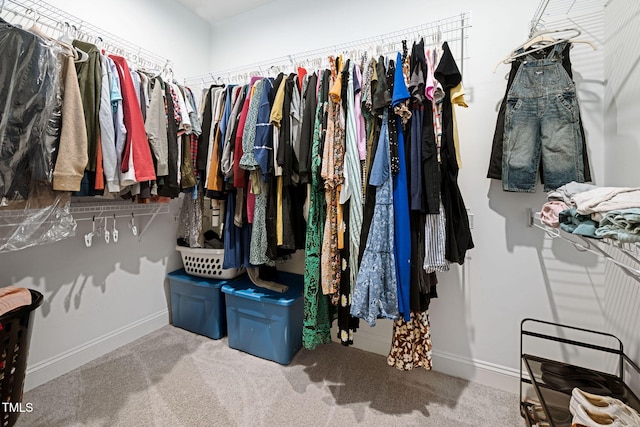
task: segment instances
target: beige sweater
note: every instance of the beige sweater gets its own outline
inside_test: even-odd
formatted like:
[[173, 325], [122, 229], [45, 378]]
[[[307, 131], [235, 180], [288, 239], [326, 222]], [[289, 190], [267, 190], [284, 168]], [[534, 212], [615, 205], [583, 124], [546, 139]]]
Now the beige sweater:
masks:
[[53, 189], [60, 191], [79, 191], [82, 178], [88, 161], [87, 148], [87, 136], [82, 101], [73, 57], [66, 57], [66, 61], [63, 65], [64, 81], [64, 92], [62, 108], [62, 120], [59, 150], [53, 174]]

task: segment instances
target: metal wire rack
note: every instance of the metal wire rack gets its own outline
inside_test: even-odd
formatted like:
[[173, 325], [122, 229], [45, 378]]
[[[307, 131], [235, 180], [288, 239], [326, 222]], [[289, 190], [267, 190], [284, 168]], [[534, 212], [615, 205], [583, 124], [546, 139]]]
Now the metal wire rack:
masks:
[[[625, 243], [611, 239], [593, 239], [568, 233], [561, 230], [549, 227], [545, 225], [541, 222], [541, 213], [528, 210], [528, 225], [543, 230], [551, 239], [559, 239], [567, 242], [574, 246], [579, 252], [588, 252], [602, 257], [607, 261], [618, 266], [630, 277], [640, 282], [640, 269], [631, 266], [640, 264], [640, 247], [635, 243]], [[606, 248], [615, 248], [626, 256], [630, 262], [629, 263], [620, 261], [607, 252]]]
[[0, 16], [11, 23], [16, 23], [25, 27], [35, 24], [50, 36], [56, 38], [65, 33], [70, 33], [73, 37], [93, 43], [108, 52], [123, 56], [134, 65], [138, 67], [159, 70], [170, 68], [171, 61], [164, 57], [141, 47], [127, 40], [115, 35], [41, 0], [0, 0]]
[[304, 65], [308, 67], [320, 67], [330, 55], [344, 54], [349, 57], [366, 54], [370, 57], [402, 51], [402, 40], [412, 41], [423, 38], [426, 46], [439, 46], [444, 40], [448, 42], [463, 74], [464, 68], [464, 60], [468, 59], [465, 45], [468, 38], [468, 30], [471, 26], [471, 12], [467, 11], [454, 16], [399, 30], [344, 43], [297, 53], [237, 67], [213, 71], [209, 73], [185, 78], [185, 85], [207, 84], [219, 81], [226, 82], [243, 82], [248, 80], [251, 75], [262, 75], [280, 71], [299, 65]]

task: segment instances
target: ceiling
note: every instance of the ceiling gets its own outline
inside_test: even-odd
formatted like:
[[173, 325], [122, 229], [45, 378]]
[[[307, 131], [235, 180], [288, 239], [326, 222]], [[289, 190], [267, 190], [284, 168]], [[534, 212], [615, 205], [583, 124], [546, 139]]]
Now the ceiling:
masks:
[[176, 0], [195, 12], [204, 19], [212, 23], [215, 23], [227, 18], [240, 14], [247, 11], [272, 2], [276, 0], [189, 0]]

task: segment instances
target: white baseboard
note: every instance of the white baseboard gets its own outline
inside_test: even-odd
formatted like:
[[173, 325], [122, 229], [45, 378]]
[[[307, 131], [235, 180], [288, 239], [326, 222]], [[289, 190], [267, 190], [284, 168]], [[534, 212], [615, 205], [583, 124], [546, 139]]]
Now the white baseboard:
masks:
[[[519, 394], [520, 374], [519, 370], [476, 359], [461, 356], [436, 350], [432, 350], [433, 370], [452, 376], [502, 390], [515, 394]], [[378, 320], [375, 328], [371, 328], [362, 323], [355, 336], [355, 348], [386, 356], [389, 352], [393, 330], [393, 322], [388, 320]], [[333, 328], [332, 338], [337, 342], [337, 329]]]
[[433, 370], [456, 377], [505, 391], [515, 394], [519, 394], [520, 374], [519, 370], [476, 359], [469, 358], [435, 350], [432, 352]]
[[51, 358], [29, 366], [26, 373], [24, 390], [27, 391], [58, 377], [124, 345], [129, 343], [162, 327], [169, 323], [168, 309], [159, 312], [146, 317], [67, 351]]

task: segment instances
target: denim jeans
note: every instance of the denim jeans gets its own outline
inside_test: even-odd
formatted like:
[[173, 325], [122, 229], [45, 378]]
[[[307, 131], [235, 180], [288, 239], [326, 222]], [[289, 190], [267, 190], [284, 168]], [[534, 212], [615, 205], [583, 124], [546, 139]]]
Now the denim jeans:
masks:
[[584, 170], [582, 141], [579, 110], [574, 83], [562, 66], [562, 52], [567, 43], [563, 42], [556, 45], [544, 60], [528, 56], [519, 69], [507, 97], [504, 137], [502, 177], [504, 191], [535, 192], [537, 173], [540, 160], [542, 164], [545, 191], [551, 191], [571, 181], [584, 182]]

